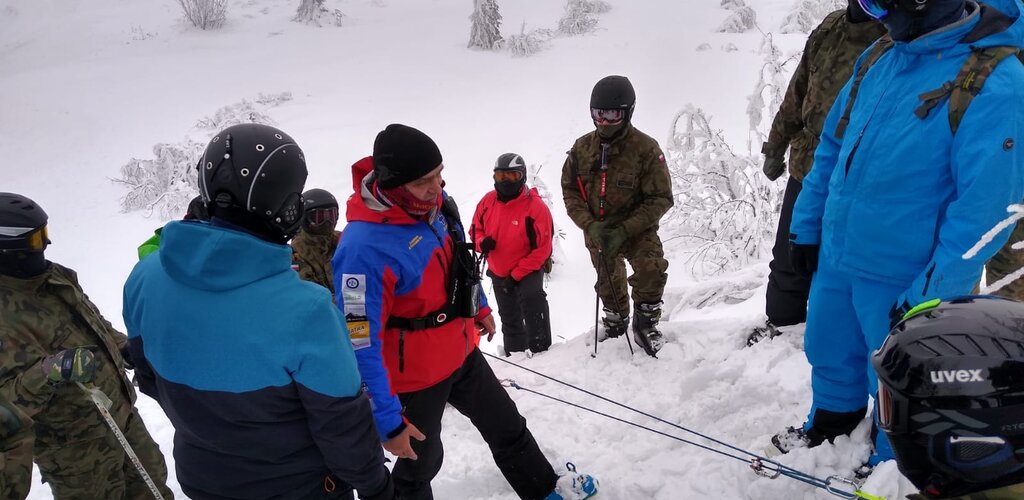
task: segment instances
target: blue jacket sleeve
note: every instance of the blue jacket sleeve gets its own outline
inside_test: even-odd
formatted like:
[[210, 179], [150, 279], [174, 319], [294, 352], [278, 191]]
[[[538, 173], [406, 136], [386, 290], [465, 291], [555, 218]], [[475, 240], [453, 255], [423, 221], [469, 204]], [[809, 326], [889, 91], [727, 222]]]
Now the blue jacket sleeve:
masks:
[[851, 81], [848, 81], [838, 95], [824, 123], [819, 144], [815, 152], [812, 167], [803, 179], [801, 191], [794, 206], [789, 232], [794, 243], [811, 245], [821, 243], [822, 221], [829, 192], [829, 184], [838, 161], [842, 143], [834, 134], [845, 109], [850, 93]]
[[401, 412], [401, 403], [392, 390], [382, 355], [382, 337], [395, 292], [398, 276], [386, 255], [368, 255], [373, 249], [347, 244], [345, 238], [351, 234], [345, 233], [341, 244], [333, 260], [334, 284], [337, 297], [337, 306], [344, 316], [360, 373], [369, 391], [378, 432], [381, 442], [390, 439], [404, 428], [404, 422]]
[[971, 103], [952, 142], [950, 167], [956, 187], [955, 194], [939, 223], [932, 258], [922, 273], [915, 279], [903, 298], [911, 307], [927, 300], [968, 294], [980, 278], [982, 266], [1006, 243], [1013, 225], [1000, 233], [970, 259], [964, 259], [964, 254], [979, 242], [983, 235], [1008, 216], [1007, 205], [1020, 203], [1024, 192], [1024, 156], [1020, 149], [1024, 116], [1024, 67], [1009, 59], [992, 74], [981, 93]]

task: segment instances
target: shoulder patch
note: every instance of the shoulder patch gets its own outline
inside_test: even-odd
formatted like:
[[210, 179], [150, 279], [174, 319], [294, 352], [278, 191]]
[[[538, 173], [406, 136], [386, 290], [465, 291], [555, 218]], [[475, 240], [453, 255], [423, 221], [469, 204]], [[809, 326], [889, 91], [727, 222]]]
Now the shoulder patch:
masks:
[[369, 347], [371, 343], [369, 323], [365, 308], [366, 292], [366, 274], [343, 274], [341, 282], [343, 286], [342, 295], [346, 323], [353, 349], [357, 350]]

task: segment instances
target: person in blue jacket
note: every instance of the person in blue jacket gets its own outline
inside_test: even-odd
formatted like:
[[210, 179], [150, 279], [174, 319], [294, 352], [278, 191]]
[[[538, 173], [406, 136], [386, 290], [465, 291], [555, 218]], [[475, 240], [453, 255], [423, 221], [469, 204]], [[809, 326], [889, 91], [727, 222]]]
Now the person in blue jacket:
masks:
[[[852, 78], [841, 91], [826, 120], [811, 171], [804, 180], [789, 230], [794, 268], [812, 278], [804, 349], [812, 368], [813, 401], [805, 425], [776, 435], [772, 441], [783, 452], [798, 446], [813, 446], [851, 432], [865, 417], [869, 397], [876, 393], [877, 379], [870, 365], [870, 354], [881, 345], [892, 325], [912, 308], [928, 300], [968, 294], [980, 279], [983, 265], [1006, 242], [1010, 229], [1004, 230], [978, 252], [964, 255], [1005, 216], [1008, 204], [1020, 203], [1024, 189], [1024, 158], [1018, 145], [1024, 123], [1024, 66], [1014, 57], [1007, 57], [990, 75], [954, 128], [949, 93], [973, 50], [996, 46], [1024, 47], [1024, 25], [1020, 0], [858, 0], [867, 12], [885, 24], [891, 39], [875, 42], [892, 44], [885, 52], [869, 48], [859, 59]], [[877, 429], [868, 468], [893, 456], [888, 441]]]
[[164, 227], [160, 249], [137, 264], [125, 285], [123, 314], [140, 389], [159, 402], [175, 428], [174, 455], [178, 480], [187, 496], [196, 499], [353, 499], [353, 487], [362, 499], [394, 499], [394, 489], [384, 458], [345, 325], [326, 288], [304, 281], [291, 269], [291, 252], [286, 243], [301, 226], [303, 210], [302, 192], [307, 173], [303, 152], [291, 137], [274, 127], [245, 123], [224, 129], [211, 140], [199, 165], [199, 189], [212, 217], [211, 222], [173, 221]]

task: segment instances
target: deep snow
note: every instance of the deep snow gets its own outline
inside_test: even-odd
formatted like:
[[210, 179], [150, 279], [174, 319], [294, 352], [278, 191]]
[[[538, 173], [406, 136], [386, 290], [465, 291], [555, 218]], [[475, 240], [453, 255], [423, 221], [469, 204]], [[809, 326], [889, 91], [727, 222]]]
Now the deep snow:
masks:
[[[565, 150], [591, 127], [586, 106], [592, 83], [609, 73], [629, 75], [639, 94], [634, 124], [663, 142], [675, 113], [690, 102], [708, 111], [738, 151], [747, 149], [746, 100], [761, 65], [761, 33], [720, 34], [713, 31], [729, 15], [716, 0], [609, 0], [613, 10], [599, 17], [599, 29], [589, 36], [555, 39], [547, 50], [528, 59], [468, 50], [470, 0], [336, 0], [327, 5], [345, 12], [344, 26], [316, 28], [289, 22], [297, 1], [232, 0], [225, 29], [203, 33], [181, 23], [177, 1], [0, 0], [0, 190], [24, 193], [41, 203], [50, 215], [50, 258], [77, 270], [85, 289], [109, 319], [120, 328], [121, 286], [135, 262], [135, 247], [164, 221], [118, 210], [123, 187], [110, 182], [130, 157], [149, 158], [153, 144], [191, 138], [205, 143], [211, 133], [194, 128], [196, 121], [221, 107], [265, 93], [291, 92], [295, 99], [269, 111], [275, 122], [299, 141], [309, 161], [309, 187], [323, 187], [344, 198], [350, 190], [349, 164], [369, 153], [375, 133], [391, 122], [402, 122], [421, 128], [435, 139], [444, 153], [449, 191], [468, 211], [490, 187], [490, 167], [498, 154], [513, 150], [541, 168], [540, 177], [556, 190], [555, 221], [568, 231], [562, 246], [568, 257], [556, 270], [548, 286], [556, 344], [548, 354], [513, 361], [751, 450], [761, 451], [771, 434], [803, 420], [809, 401], [809, 368], [803, 356], [800, 329], [749, 349], [742, 348], [747, 331], [763, 321], [765, 262], [707, 283], [694, 283], [676, 261], [671, 268], [664, 331], [671, 341], [656, 360], [630, 352], [621, 340], [603, 343], [595, 359], [587, 342], [594, 321], [593, 272], [583, 250], [581, 235], [558, 205], [557, 186]], [[739, 462], [528, 394], [512, 393], [543, 449], [556, 465], [570, 460], [602, 481], [601, 499], [688, 499], [831, 498], [828, 494], [787, 479], [760, 479]], [[437, 498], [514, 499], [470, 423], [458, 414], [445, 416], [446, 461], [434, 485]], [[868, 454], [865, 425], [851, 439], [785, 457], [784, 462], [820, 477], [852, 470]], [[497, 373], [522, 385], [687, 438], [681, 433], [499, 362], [491, 363]], [[555, 28], [564, 2], [554, 0], [500, 1], [505, 35], [536, 27]], [[884, 464], [863, 489], [896, 500], [911, 489], [892, 464]], [[171, 463], [172, 429], [154, 401], [140, 395], [142, 415]], [[795, 0], [749, 0], [764, 31], [774, 31]], [[701, 308], [695, 306], [719, 286], [741, 290], [741, 298]], [[803, 48], [804, 36], [775, 35], [787, 56]], [[35, 484], [30, 499], [50, 498], [48, 486]]]

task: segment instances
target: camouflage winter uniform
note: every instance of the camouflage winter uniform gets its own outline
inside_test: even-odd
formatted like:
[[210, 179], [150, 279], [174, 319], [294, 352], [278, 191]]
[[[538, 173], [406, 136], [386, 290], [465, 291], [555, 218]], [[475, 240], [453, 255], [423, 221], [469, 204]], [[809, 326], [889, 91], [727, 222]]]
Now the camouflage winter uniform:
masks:
[[[954, 497], [950, 497], [946, 500], [1019, 500], [1024, 498], [1024, 483], [1018, 484]], [[920, 494], [916, 493], [906, 496], [910, 500], [927, 500], [933, 498]]]
[[[1024, 224], [1018, 222], [1006, 244], [998, 252], [986, 265], [987, 275], [987, 282], [990, 286], [1000, 279], [1024, 267], [1024, 250], [1015, 250], [1011, 248], [1014, 243], [1024, 241]], [[1024, 302], [1024, 278], [1018, 278], [994, 293], [997, 295]]]
[[23, 412], [0, 396], [0, 498], [7, 500], [23, 500], [27, 495], [30, 487], [31, 479], [32, 452], [33, 440], [31, 421]]
[[297, 270], [301, 279], [319, 284], [334, 293], [333, 282], [333, 272], [331, 262], [338, 244], [340, 233], [336, 231], [326, 235], [314, 234], [303, 229], [293, 238], [291, 245], [293, 252], [293, 265], [297, 265]]
[[[611, 280], [602, 278], [598, 285], [598, 291], [606, 307], [625, 317], [630, 312], [624, 258], [629, 261], [634, 273], [628, 280], [635, 304], [660, 302], [667, 279], [668, 262], [665, 258], [662, 243], [657, 233], [660, 219], [674, 205], [671, 181], [663, 153], [656, 141], [629, 124], [628, 133], [609, 144], [607, 152], [607, 172], [604, 220], [621, 225], [629, 237], [618, 255], [605, 257]], [[588, 225], [599, 218], [601, 182], [601, 140], [595, 130], [576, 140], [563, 167], [561, 182], [567, 212], [576, 225], [585, 231]], [[606, 269], [599, 269], [595, 242], [586, 241], [595, 269], [604, 277]], [[584, 194], [579, 191], [582, 183]]]
[[172, 495], [165, 485], [167, 474], [164, 459], [133, 405], [136, 394], [124, 371], [124, 361], [119, 349], [128, 339], [114, 329], [82, 291], [75, 272], [55, 263], [42, 275], [24, 280], [0, 275], [0, 396], [20, 407], [34, 422], [34, 453], [44, 481], [49, 483], [56, 499], [70, 498], [137, 499], [151, 496], [147, 487], [93, 404], [75, 384], [50, 385], [40, 366], [44, 356], [69, 348], [88, 347], [95, 353], [96, 371], [93, 383], [113, 401], [110, 412], [164, 496], [169, 499]]
[[886, 32], [885, 27], [877, 22], [850, 23], [847, 17], [845, 8], [831, 13], [809, 36], [800, 62], [791, 80], [779, 112], [775, 116], [768, 139], [762, 151], [767, 157], [783, 158], [788, 146], [790, 150], [789, 165], [790, 176], [800, 181], [811, 168], [823, 123], [840, 90], [851, 77], [855, 61], [868, 46]]

